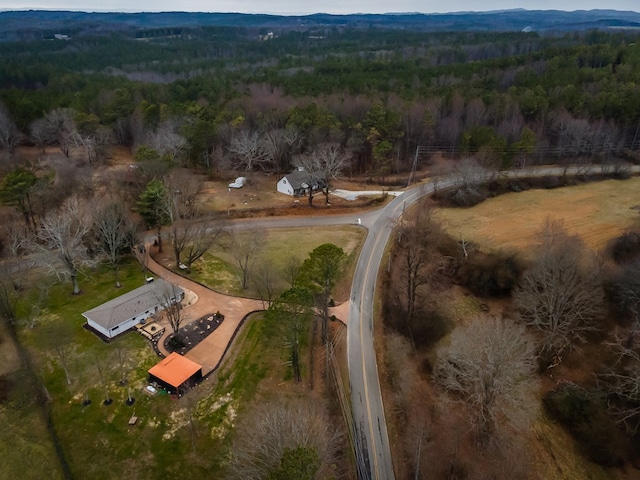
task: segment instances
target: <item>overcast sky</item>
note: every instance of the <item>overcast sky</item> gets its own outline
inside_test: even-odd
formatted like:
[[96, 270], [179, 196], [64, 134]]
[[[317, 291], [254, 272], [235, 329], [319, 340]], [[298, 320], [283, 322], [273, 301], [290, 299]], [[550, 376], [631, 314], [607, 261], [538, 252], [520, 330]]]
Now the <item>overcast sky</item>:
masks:
[[529, 2], [509, 0], [450, 0], [446, 1], [424, 0], [354, 0], [350, 1], [340, 0], [328, 0], [313, 2], [292, 0], [129, 0], [0, 0], [0, 10], [22, 9], [43, 9], [93, 11], [121, 11], [125, 12], [154, 11], [240, 12], [245, 13], [268, 13], [288, 15], [310, 14], [319, 12], [336, 14], [357, 13], [417, 12], [427, 13], [436, 12], [481, 11], [520, 8], [532, 10], [548, 10], [552, 9], [573, 10], [608, 9], [640, 11], [640, 0], [534, 0]]

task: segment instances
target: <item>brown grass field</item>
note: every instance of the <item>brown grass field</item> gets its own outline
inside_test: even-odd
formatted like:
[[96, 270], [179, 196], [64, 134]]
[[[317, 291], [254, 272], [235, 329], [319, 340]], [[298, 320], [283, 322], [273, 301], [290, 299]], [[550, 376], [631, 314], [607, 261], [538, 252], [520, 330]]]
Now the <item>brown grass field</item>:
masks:
[[[417, 373], [409, 406], [403, 407], [411, 413], [406, 416], [395, 414], [394, 393], [386, 379], [383, 363], [380, 374], [397, 478], [406, 478], [413, 475], [410, 465], [415, 458], [415, 426], [423, 422], [431, 429], [423, 451], [421, 470], [434, 478], [448, 478], [445, 470], [455, 463], [463, 472], [460, 478], [520, 478], [530, 480], [562, 479], [567, 480], [589, 479], [604, 480], [637, 478], [637, 470], [607, 469], [588, 460], [568, 433], [540, 409], [534, 422], [528, 429], [519, 431], [515, 442], [503, 453], [475, 448], [471, 437], [465, 437], [468, 426], [466, 419], [454, 404], [444, 402], [438, 390], [421, 371]], [[508, 249], [524, 255], [535, 240], [535, 235], [547, 217], [563, 220], [569, 232], [580, 236], [589, 248], [598, 250], [640, 218], [640, 177], [623, 181], [609, 180], [549, 190], [531, 190], [520, 193], [512, 193], [492, 198], [472, 208], [435, 208], [434, 213], [453, 237], [475, 243], [482, 250]], [[455, 327], [475, 316], [481, 315], [480, 302], [486, 303], [490, 309], [489, 315], [499, 315], [505, 305], [505, 300], [481, 299], [456, 286], [449, 288], [440, 284], [430, 295], [423, 292], [430, 305]], [[570, 355], [552, 376], [542, 376], [534, 403], [539, 404], [541, 394], [563, 379], [582, 384], [593, 378], [593, 368], [602, 354], [601, 345], [588, 345]], [[420, 353], [416, 361], [417, 366], [434, 365], [438, 348], [450, 342], [446, 335], [435, 346]], [[376, 333], [379, 358], [383, 358], [383, 326], [379, 322]], [[501, 465], [491, 476], [486, 476], [492, 465]], [[505, 474], [496, 474], [501, 467]]]
[[454, 237], [461, 238], [476, 243], [484, 250], [499, 248], [523, 250], [535, 242], [535, 235], [547, 217], [554, 219], [562, 219], [570, 233], [579, 235], [590, 249], [599, 250], [605, 247], [608, 241], [621, 233], [635, 221], [640, 220], [640, 178], [636, 177], [626, 180], [608, 180], [549, 190], [531, 190], [519, 193], [511, 193], [487, 200], [472, 208], [450, 208], [436, 209], [435, 214]]

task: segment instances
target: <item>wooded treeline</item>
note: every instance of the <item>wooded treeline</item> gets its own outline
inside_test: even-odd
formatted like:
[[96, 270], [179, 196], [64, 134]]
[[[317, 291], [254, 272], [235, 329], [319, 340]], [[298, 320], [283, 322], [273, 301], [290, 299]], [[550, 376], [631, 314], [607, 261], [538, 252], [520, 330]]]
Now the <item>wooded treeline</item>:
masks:
[[[383, 319], [386, 327], [383, 375], [391, 389], [385, 404], [400, 433], [396, 455], [406, 476], [418, 478], [424, 472], [441, 479], [456, 471], [458, 478], [549, 478], [535, 446], [546, 443], [542, 425], [550, 420], [570, 434], [580, 454], [600, 466], [635, 468], [640, 450], [640, 345], [638, 341], [640, 284], [640, 224], [637, 220], [598, 253], [591, 250], [558, 219], [546, 218], [526, 250], [510, 251], [495, 245], [484, 249], [469, 239], [451, 237], [433, 215], [431, 200], [425, 200], [398, 225], [392, 243], [392, 257], [384, 277]], [[564, 470], [554, 459], [572, 444], [560, 439], [556, 445], [539, 447], [552, 452], [554, 469]]]
[[252, 36], [243, 28], [209, 27], [177, 30], [136, 40], [122, 35], [5, 43], [0, 54], [1, 144], [10, 152], [17, 144], [57, 145], [66, 150], [65, 142], [96, 145], [88, 149], [87, 162], [101, 159], [91, 152], [116, 143], [136, 148], [144, 145], [158, 151], [157, 139], [171, 136], [178, 146], [180, 161], [209, 168], [240, 167], [233, 146], [255, 136], [262, 169], [280, 172], [290, 169], [296, 156], [321, 143], [338, 143], [353, 160], [351, 172], [383, 175], [409, 169], [418, 145], [426, 152], [437, 151], [478, 157], [486, 164], [503, 168], [520, 164], [610, 160], [614, 157], [635, 160], [640, 140], [640, 33], [593, 31], [558, 35], [531, 33], [423, 33], [392, 30], [320, 29], [290, 32], [268, 39]]

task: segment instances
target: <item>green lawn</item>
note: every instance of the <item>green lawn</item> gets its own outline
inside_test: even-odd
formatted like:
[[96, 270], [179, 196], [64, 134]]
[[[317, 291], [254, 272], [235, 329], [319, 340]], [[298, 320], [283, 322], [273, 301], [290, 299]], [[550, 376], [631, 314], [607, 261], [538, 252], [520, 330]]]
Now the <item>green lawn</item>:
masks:
[[[255, 397], [256, 392], [276, 386], [285, 381], [288, 369], [284, 362], [282, 341], [269, 332], [260, 316], [250, 320], [240, 334], [225, 366], [215, 375], [207, 379], [193, 391], [178, 400], [166, 395], [150, 396], [144, 393], [148, 370], [158, 359], [146, 339], [131, 331], [107, 345], [83, 327], [84, 321], [81, 313], [142, 284], [142, 268], [131, 259], [122, 269], [122, 289], [114, 288], [113, 273], [106, 269], [88, 273], [81, 281], [82, 295], [70, 295], [70, 284], [56, 284], [50, 288], [47, 305], [34, 328], [22, 325], [19, 334], [21, 341], [28, 349], [51, 398], [52, 421], [74, 478], [108, 479], [119, 478], [154, 479], [175, 476], [190, 478], [221, 478], [228, 455], [234, 420]], [[14, 409], [5, 408], [0, 411], [4, 426], [0, 439], [7, 460], [0, 471], [0, 478], [20, 477], [21, 465], [28, 464], [24, 478], [59, 478], [57, 461], [37, 409], [29, 405]], [[113, 400], [112, 405], [104, 406], [105, 390], [96, 365], [106, 366], [105, 375], [109, 395]], [[69, 386], [57, 352], [66, 344], [67, 364], [72, 382]], [[133, 406], [126, 406], [129, 386], [136, 401]], [[139, 418], [135, 426], [129, 426], [128, 422], [133, 413]], [[118, 364], [117, 351], [125, 359], [123, 368]], [[128, 387], [118, 383], [123, 374], [128, 380]], [[90, 405], [82, 405], [85, 398], [91, 399]], [[191, 428], [189, 411], [194, 420]]]
[[8, 375], [12, 382], [12, 391], [8, 400], [0, 405], [0, 454], [3, 460], [0, 469], [0, 479], [4, 480], [45, 478], [54, 480], [63, 478], [61, 466], [57, 458], [41, 409], [35, 401], [35, 392], [31, 389], [26, 372], [20, 369]]
[[[274, 275], [277, 283], [276, 295], [288, 287], [282, 273], [290, 259], [294, 258], [302, 261], [307, 258], [311, 251], [322, 244], [331, 243], [343, 249], [347, 255], [348, 261], [346, 268], [347, 273], [351, 271], [365, 237], [365, 233], [363, 229], [351, 226], [334, 226], [330, 227], [304, 227], [285, 229], [270, 229], [261, 233], [265, 235], [265, 243], [264, 248], [255, 262], [254, 272], [262, 265], [268, 266]], [[209, 253], [194, 265], [191, 278], [218, 291], [234, 295], [259, 297], [250, 277], [248, 290], [241, 290], [239, 272], [236, 262], [229, 251], [217, 250]], [[239, 233], [239, 235], [252, 235], [256, 233], [248, 231]]]

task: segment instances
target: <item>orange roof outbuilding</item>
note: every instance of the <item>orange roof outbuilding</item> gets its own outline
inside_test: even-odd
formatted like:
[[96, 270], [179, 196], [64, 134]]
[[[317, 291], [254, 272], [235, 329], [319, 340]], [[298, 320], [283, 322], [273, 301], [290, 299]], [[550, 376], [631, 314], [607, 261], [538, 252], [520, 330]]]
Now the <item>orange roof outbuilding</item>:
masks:
[[185, 382], [201, 370], [202, 366], [175, 352], [173, 352], [157, 364], [147, 371], [149, 374], [176, 388], [177, 389]]

